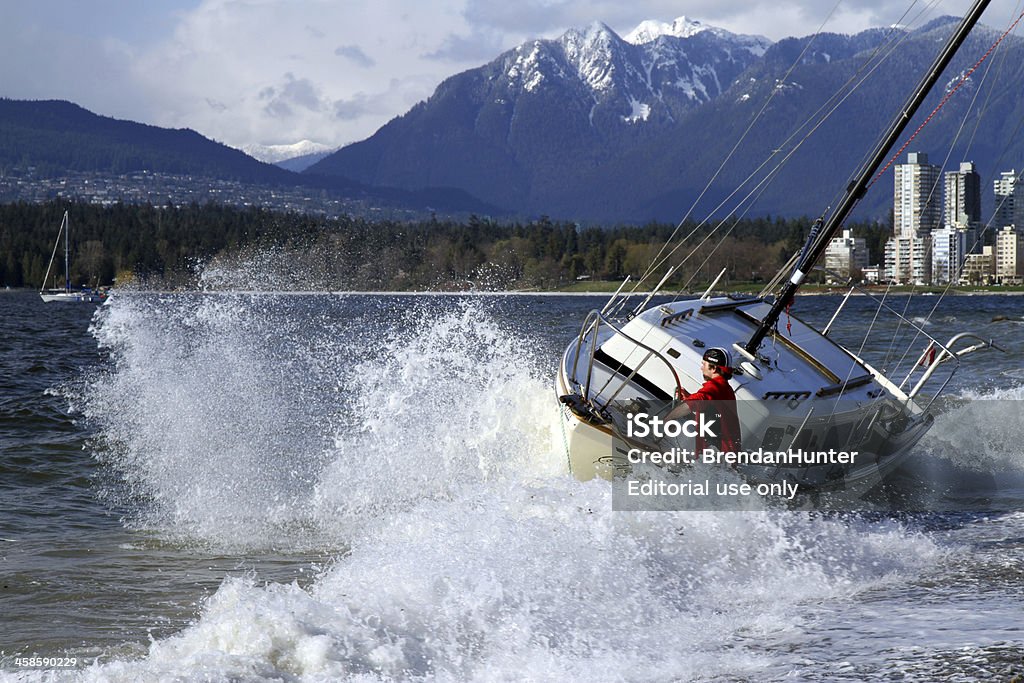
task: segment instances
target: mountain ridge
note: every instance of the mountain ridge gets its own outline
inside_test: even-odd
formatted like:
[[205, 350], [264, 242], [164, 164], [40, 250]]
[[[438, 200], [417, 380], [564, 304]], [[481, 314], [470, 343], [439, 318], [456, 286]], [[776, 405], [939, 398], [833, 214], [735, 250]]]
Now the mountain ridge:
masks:
[[593, 167], [606, 163], [649, 135], [647, 127], [633, 124], [655, 122], [672, 123], [691, 109], [715, 96], [756, 58], [745, 43], [723, 43], [722, 37], [703, 30], [688, 38], [662, 36], [642, 45], [629, 44], [603, 24], [596, 22], [582, 29], [570, 29], [557, 39], [528, 41], [481, 67], [445, 79], [430, 98], [387, 123], [372, 137], [345, 147], [311, 167], [305, 172], [349, 175], [367, 183], [401, 187], [439, 185], [460, 187], [495, 204], [535, 213], [567, 213], [563, 207], [548, 203], [549, 188], [554, 193], [566, 172], [564, 158], [571, 158], [570, 166]]
[[[811, 139], [802, 144], [762, 198], [761, 214], [818, 215], [846, 185], [858, 162], [905, 98], [956, 19], [942, 16], [915, 30], [873, 28], [853, 35], [823, 34], [750, 45], [750, 38], [685, 24], [682, 37], [664, 34], [666, 23], [632, 44], [601, 23], [567, 31], [558, 38], [526, 42], [482, 66], [445, 79], [432, 95], [364, 140], [347, 146], [309, 168], [310, 173], [341, 173], [372, 184], [411, 188], [425, 183], [459, 187], [487, 201], [528, 213], [602, 222], [678, 219], [699, 195], [761, 105], [767, 106], [748, 150], [740, 150], [706, 194], [708, 212], [793, 133], [798, 123], [821, 107], [891, 35], [900, 44]], [[950, 158], [969, 155], [987, 178], [1024, 155], [1024, 144], [1014, 139], [1004, 155], [996, 151], [1024, 97], [997, 90], [994, 98], [1007, 108], [989, 112], [989, 120], [969, 150], [962, 138]], [[936, 157], [968, 115], [963, 98], [955, 98], [914, 144]], [[979, 26], [948, 72], [961, 73], [986, 49], [993, 30]], [[1015, 37], [1003, 45], [1009, 53], [1002, 76], [1020, 82], [1024, 40]], [[886, 220], [892, 186], [861, 203], [860, 216]], [[977, 75], [964, 91], [981, 84]]]
[[252, 144], [243, 146], [241, 150], [249, 156], [265, 163], [278, 164], [296, 159], [318, 156], [325, 156], [338, 149], [328, 145], [317, 143], [307, 139], [303, 139], [295, 143], [270, 145]]
[[500, 213], [502, 209], [481, 201], [457, 188], [427, 187], [410, 190], [393, 187], [377, 187], [340, 175], [301, 174], [253, 158], [239, 150], [208, 139], [192, 129], [170, 129], [98, 115], [74, 103], [62, 100], [17, 100], [0, 97], [0, 171], [6, 168], [33, 168], [36, 173], [50, 178], [71, 172], [89, 172], [117, 176], [143, 171], [232, 181], [257, 185], [316, 190], [387, 207], [417, 208], [421, 211], [482, 212]]
[[[342, 193], [371, 201], [494, 215], [545, 216], [590, 223], [677, 221], [703, 193], [696, 216], [730, 213], [717, 205], [766, 159], [792, 154], [790, 162], [767, 179], [754, 215], [819, 215], [845, 187], [860, 158], [896, 111], [956, 19], [942, 16], [913, 31], [875, 28], [852, 35], [826, 33], [772, 42], [757, 36], [738, 35], [682, 17], [671, 23], [644, 22], [624, 38], [600, 22], [568, 30], [557, 38], [527, 41], [484, 65], [444, 79], [430, 97], [385, 124], [373, 135], [322, 158], [295, 160], [298, 173], [257, 160], [188, 129], [167, 129], [100, 116], [70, 102], [0, 100], [0, 169], [31, 166], [44, 173], [82, 170], [118, 174], [142, 169]], [[962, 160], [975, 161], [986, 183], [1001, 170], [1020, 166], [1024, 147], [1017, 130], [1024, 117], [1024, 95], [1006, 83], [1019, 83], [1024, 69], [1024, 38], [1007, 38], [994, 75], [987, 83], [978, 72], [936, 118], [907, 151], [925, 151], [938, 161], [953, 139], [950, 168]], [[865, 59], [893, 34], [901, 45], [813, 136], [803, 143], [797, 126], [864, 67]], [[944, 78], [948, 89], [999, 34], [979, 26]], [[886, 180], [862, 202], [858, 217], [885, 220], [891, 205], [891, 181]], [[756, 131], [733, 153], [732, 148], [761, 106], [765, 109]], [[988, 106], [984, 121], [966, 109], [975, 95]], [[936, 91], [924, 108], [929, 111], [942, 94]], [[991, 204], [990, 190], [984, 191], [983, 204]], [[707, 178], [717, 178], [704, 193]]]

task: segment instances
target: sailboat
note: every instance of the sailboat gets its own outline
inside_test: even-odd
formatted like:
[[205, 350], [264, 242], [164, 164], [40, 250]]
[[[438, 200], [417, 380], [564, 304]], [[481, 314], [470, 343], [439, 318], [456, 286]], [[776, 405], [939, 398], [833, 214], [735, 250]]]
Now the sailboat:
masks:
[[[684, 439], [646, 438], [656, 417], [666, 425], [675, 407], [704, 384], [701, 365], [707, 351], [715, 348], [731, 358], [733, 403], [744, 451], [787, 455], [779, 458], [733, 458], [733, 469], [748, 482], [798, 484], [802, 492], [868, 491], [897, 469], [934, 422], [934, 403], [966, 355], [998, 345], [967, 331], [944, 341], [931, 336], [924, 327], [876, 297], [879, 313], [895, 317], [895, 324], [913, 331], [914, 345], [905, 367], [887, 372], [870, 364], [856, 347], [841, 345], [829, 333], [855, 287], [851, 286], [826, 328], [820, 330], [789, 313], [791, 303], [906, 127], [987, 6], [988, 0], [977, 0], [969, 10], [847, 188], [841, 201], [817, 220], [806, 243], [777, 276], [775, 290], [748, 297], [713, 295], [717, 279], [700, 298], [650, 304], [674, 272], [672, 268], [638, 306], [626, 308], [622, 285], [602, 309], [592, 311], [562, 355], [555, 384], [560, 412], [561, 439], [569, 469], [577, 479], [621, 479], [637, 472], [637, 454], [664, 455]], [[677, 469], [699, 463], [696, 452], [685, 454], [673, 461]], [[854, 460], [803, 456], [831, 451], [857, 454]], [[643, 435], [634, 420], [644, 414]]]
[[[84, 288], [76, 290], [72, 289], [70, 281], [69, 256], [69, 213], [65, 211], [44, 280], [40, 295], [44, 302], [100, 303], [104, 297], [100, 294], [90, 289]], [[49, 279], [60, 243], [63, 234], [65, 255], [64, 262], [65, 285], [63, 289], [56, 288], [45, 290], [46, 283]]]

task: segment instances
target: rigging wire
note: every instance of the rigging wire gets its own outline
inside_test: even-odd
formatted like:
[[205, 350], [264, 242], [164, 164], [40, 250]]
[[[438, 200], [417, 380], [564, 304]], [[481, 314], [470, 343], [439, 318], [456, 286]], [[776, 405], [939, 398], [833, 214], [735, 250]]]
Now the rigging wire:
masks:
[[[824, 111], [826, 112], [813, 126], [758, 184], [756, 188], [735, 204], [739, 210], [755, 193], [762, 183], [777, 174], [804, 142], [858, 89], [894, 52], [910, 34], [904, 31], [896, 42], [891, 42], [898, 30], [894, 27], [851, 77], [824, 103], [798, 127], [789, 136], [786, 140], [753, 171], [724, 199], [710, 213], [715, 214], [768, 165], [768, 163], [784, 149]], [[675, 254], [698, 229], [707, 223], [707, 218], [697, 226], [667, 254], [654, 264], [655, 270]], [[724, 219], [693, 249], [695, 250], [716, 233], [728, 220]], [[932, 9], [939, 0], [934, 0], [915, 17], [915, 21]], [[689, 260], [692, 252], [679, 263], [680, 267]], [[879, 58], [879, 54], [886, 46], [889, 50]], [[676, 299], [683, 293], [682, 288], [676, 293]], [[906, 17], [909, 12], [908, 8], [901, 19]], [[779, 271], [783, 278], [786, 273]], [[878, 61], [872, 66], [877, 57]]]
[[961, 78], [954, 88], [949, 90], [939, 103], [891, 158], [885, 166], [880, 170], [869, 184], [868, 189], [881, 177], [917, 136], [925, 126], [929, 124], [934, 116], [942, 109], [949, 100], [960, 88], [973, 73], [991, 54], [1024, 17], [1023, 12], [996, 41]]
[[[1012, 32], [1024, 16], [1023, 12], [974, 65], [969, 71], [961, 73], [961, 77], [954, 88], [950, 89], [946, 96], [903, 146], [901, 150], [906, 148], [917, 134], [921, 132], [930, 119], [950, 100], [952, 95], [969, 79], [973, 73], [999, 46], [1008, 33]], [[985, 84], [994, 62], [990, 62], [986, 69], [956, 132], [941, 166], [943, 169], [947, 166], [957, 142], [962, 134], [979, 95]], [[892, 374], [888, 366], [892, 359], [893, 351], [903, 327], [903, 318], [908, 310], [916, 289], [914, 284], [907, 298], [903, 314], [898, 321], [896, 329], [891, 339], [882, 365], [883, 371], [887, 374]], [[918, 328], [913, 338], [904, 348], [893, 369], [901, 367], [922, 333], [922, 329]], [[940, 295], [924, 319], [926, 321], [931, 319], [944, 297], [952, 286], [953, 278], [951, 277]], [[925, 203], [930, 203], [941, 181], [940, 175], [931, 186]], [[862, 350], [873, 327], [874, 320], [861, 344]], [[854, 367], [851, 366], [844, 381], [850, 380]], [[876, 312], [876, 319], [884, 304], [884, 296]], [[898, 152], [886, 165], [887, 169], [899, 155]], [[868, 186], [872, 185], [881, 177], [879, 172]]]
[[[909, 31], [900, 32], [895, 24], [849, 79], [798, 127], [794, 130], [780, 147], [776, 150], [715, 208], [715, 212], [732, 198], [801, 132], [814, 122], [816, 117], [821, 117], [768, 173], [737, 204], [737, 209], [746, 205], [745, 209], [685, 284], [677, 291], [673, 301], [678, 299], [697, 273], [710, 259], [724, 243], [724, 237], [728, 237], [775, 177], [798, 150], [873, 73], [882, 65], [909, 36]], [[684, 245], [687, 239], [706, 223], [706, 218], [666, 255], [649, 268], [644, 277], [662, 264]], [[723, 220], [687, 254], [677, 268], [687, 262], [703, 244], [713, 237], [728, 220]], [[935, 7], [939, 0], [933, 0], [913, 18], [917, 21]], [[914, 0], [901, 17], [901, 21], [907, 17], [918, 0]], [[611, 314], [618, 312], [626, 304], [625, 296]]]
[[[759, 182], [749, 193], [736, 203], [737, 210], [746, 204], [747, 208], [740, 214], [740, 219], [749, 212], [753, 204], [767, 188], [767, 184], [771, 182], [799, 149], [835, 112], [893, 53], [909, 34], [905, 32], [901, 38], [891, 45], [886, 53], [865, 73], [866, 69], [885, 45], [884, 40], [846, 83], [845, 83], [813, 114], [785, 140], [781, 146], [756, 169], [724, 200], [714, 209], [714, 214], [767, 165], [768, 161], [782, 150], [828, 106], [832, 105], [813, 126]], [[731, 228], [719, 242], [686, 282], [677, 291], [674, 300], [678, 300], [692, 281], [700, 268], [704, 267], [722, 244], [723, 239], [731, 234]], [[703, 238], [679, 264], [681, 266], [729, 220], [724, 218], [710, 233]], [[772, 280], [777, 283], [787, 276], [787, 271], [795, 261], [796, 254], [782, 270], [778, 271]], [[673, 255], [686, 242], [683, 241], [670, 251], [663, 262]], [[843, 93], [855, 80], [856, 84], [844, 94]], [[894, 34], [895, 28], [887, 35], [887, 39]], [[922, 14], [930, 8], [926, 7]]]
[[[737, 208], [741, 207], [749, 201], [754, 196], [759, 197], [765, 190], [768, 184], [797, 150], [808, 138], [812, 134], [827, 120], [836, 109], [840, 105], [855, 92], [874, 71], [889, 57], [899, 44], [904, 41], [909, 33], [907, 31], [900, 40], [895, 41], [889, 50], [881, 60], [876, 64], [844, 95], [835, 104], [776, 165], [775, 168], [771, 169], [765, 177], [761, 179], [747, 195], [737, 203]], [[1005, 38], [1016, 26], [1024, 17], [1024, 13], [1022, 13], [1006, 32], [1003, 33], [999, 38], [977, 62], [972, 67], [969, 71], [962, 75], [960, 80], [954, 88], [950, 89], [940, 103], [929, 115], [913, 134], [886, 165], [869, 183], [868, 187], [873, 186], [893, 162], [911, 142], [942, 108], [961, 87], [966, 81], [993, 52]], [[876, 48], [874, 53], [865, 61], [856, 74], [835, 93], [832, 97], [799, 127], [786, 141], [787, 144], [820, 113], [824, 109], [841, 94], [845, 89], [849, 88], [851, 83], [857, 78], [872, 61], [886, 44], [886, 40]], [[650, 275], [652, 271], [676, 252], [689, 237], [701, 226], [708, 221], [706, 219], [685, 238], [681, 243], [671, 250], [667, 256], [660, 258], [665, 249], [684, 224], [693, 208], [692, 206], [690, 211], [680, 224], [676, 228], [670, 237], [662, 247], [655, 259], [655, 263], [650, 266], [641, 278], [641, 281]], [[728, 222], [723, 219], [714, 229], [711, 233], [704, 237], [701, 241], [687, 256], [682, 263], [684, 263], [713, 235], [717, 232]], [[750, 182], [751, 178], [755, 176], [770, 160], [781, 151], [778, 149], [764, 161], [760, 167], [746, 179], [741, 183], [740, 187]], [[742, 140], [749, 132], [752, 126], [763, 112], [766, 109], [763, 107], [761, 111], [744, 133]], [[742, 216], [740, 216], [726, 232], [725, 237], [729, 236], [735, 228]], [[701, 267], [708, 262], [710, 258], [721, 245], [720, 241], [701, 265]], [[966, 124], [966, 118], [961, 124], [956, 136], [958, 140]], [[890, 361], [892, 350], [892, 344], [890, 344], [890, 348], [886, 355], [886, 363]], [[720, 207], [738, 192], [738, 188], [718, 206]], [[901, 322], [909, 307], [910, 297], [908, 297], [903, 316], [901, 316]], [[868, 330], [869, 337], [875, 322], [874, 318]], [[977, 99], [978, 93], [977, 91], [972, 99], [972, 107]], [[862, 350], [867, 340], [867, 335], [860, 345]], [[893, 344], [899, 335], [897, 331], [892, 340]], [[987, 76], [991, 68], [991, 62], [984, 75]], [[744, 216], [750, 209], [749, 204], [743, 213]], [[721, 166], [714, 176], [715, 178], [721, 171]], [[796, 254], [790, 261], [795, 264]], [[786, 77], [792, 72], [794, 67], [791, 67]], [[769, 103], [777, 90], [769, 98]], [[952, 153], [950, 152], [946, 160], [947, 162]], [[735, 152], [735, 146], [729, 156]], [[812, 233], [811, 240], [816, 241]], [[905, 16], [909, 13], [909, 9], [903, 15]], [[906, 357], [907, 351], [904, 351], [904, 358]], [[982, 80], [982, 86], [984, 83], [984, 76]], [[875, 315], [876, 319], [880, 310]], [[887, 286], [886, 296], [889, 290]], [[934, 185], [931, 191], [934, 192]], [[705, 193], [708, 187], [705, 187]], [[785, 273], [784, 270], [779, 273]], [[693, 276], [690, 279], [692, 282]], [[850, 371], [852, 372], [852, 365]]]
[[[898, 315], [897, 324], [882, 364], [882, 370], [888, 375], [902, 367], [914, 345], [918, 342], [924, 332], [920, 327], [916, 328], [912, 339], [903, 347], [903, 351], [893, 368], [888, 368], [896, 342], [903, 328], [904, 319], [916, 289], [914, 284], [904, 305], [903, 313]], [[922, 131], [929, 121], [951, 97], [954, 92], [966, 83], [983, 62], [995, 51], [999, 50], [1001, 41], [1014, 31], [1024, 16], [1022, 11], [1015, 21], [987, 50], [970, 71], [961, 73], [961, 77], [955, 87], [951, 89], [925, 122], [910, 137], [900, 150], [905, 150], [912, 139]], [[972, 112], [995, 64], [995, 60], [991, 60], [988, 64], [961, 122], [954, 135], [942, 164], [942, 169], [947, 166], [956, 142], [963, 133]], [[926, 322], [930, 320], [954, 283], [958, 281], [966, 264], [966, 260], [951, 275], [942, 291], [924, 318]], [[874, 323], [885, 304], [885, 300], [892, 286], [891, 279], [887, 285], [886, 291], [862, 340], [857, 355], [860, 357], [874, 327]], [[988, 103], [995, 88], [990, 88], [986, 97], [985, 104], [978, 116], [974, 131], [964, 153], [964, 159], [968, 157], [981, 122], [988, 110]], [[1003, 50], [1000, 55], [996, 72], [996, 82], [1004, 64], [1009, 51]], [[975, 248], [981, 241], [990, 224], [990, 220], [971, 246], [969, 253], [973, 252]], [[931, 202], [941, 179], [937, 178], [930, 189], [926, 203]], [[844, 381], [849, 381], [855, 367], [851, 366]], [[897, 153], [886, 167], [891, 166], [901, 153]], [[1019, 1], [1011, 16], [1020, 10], [1021, 5]], [[1022, 125], [1019, 123], [1011, 138], [1014, 138]], [[880, 172], [869, 184], [875, 183], [881, 176]], [[1006, 146], [999, 160], [1006, 155]], [[833, 408], [833, 415], [838, 407], [838, 402]]]
[[[1023, 12], [998, 38], [968, 71], [962, 73], [961, 77], [954, 87], [948, 90], [946, 95], [896, 153], [890, 159], [884, 168], [878, 172], [869, 184], [868, 188], [874, 185], [921, 131], [925, 128], [932, 119], [951, 99], [954, 94], [969, 80], [971, 76], [999, 47], [1008, 34], [1012, 32], [1024, 17]], [[967, 120], [988, 75], [991, 70], [992, 62], [982, 76], [982, 81], [975, 93], [942, 165], [944, 168], [948, 163], [955, 145], [966, 125]], [[902, 328], [902, 319], [901, 317], [889, 346], [884, 363], [888, 365], [892, 356], [893, 348]], [[901, 366], [922, 332], [919, 328], [914, 337], [907, 346], [897, 363], [897, 367]], [[946, 287], [925, 320], [931, 318], [942, 299], [947, 293], [952, 284], [952, 277]], [[926, 201], [930, 202], [940, 181], [938, 177], [931, 187]], [[908, 297], [905, 308], [905, 313], [916, 290], [915, 284]], [[847, 377], [847, 381], [853, 369], [851, 366]], [[761, 292], [769, 291], [769, 287]], [[883, 304], [880, 301], [879, 310]]]
[[[849, 95], [861, 86], [868, 76], [876, 70], [881, 63], [888, 59], [899, 44], [906, 40], [908, 33], [899, 31], [897, 25], [893, 25], [886, 34], [883, 39], [848, 80], [837, 89], [835, 93], [786, 138], [784, 142], [780, 145], [724, 199], [708, 214], [713, 216], [724, 206], [747, 184], [763, 170], [766, 165], [775, 157], [805, 129], [810, 125], [819, 114], [827, 109], [828, 113], [811, 131], [815, 130]], [[659, 253], [645, 272], [641, 280], [649, 276], [651, 272], [658, 269], [670, 258], [702, 227], [708, 222], [707, 218], [702, 221], [689, 232], [667, 255], [661, 256], [666, 248], [673, 240], [696, 206], [696, 201], [686, 216], [662, 247]], [[824, 22], [817, 32], [807, 44], [795, 63], [791, 65], [784, 79], [778, 82], [765, 104], [745, 131], [742, 141], [776, 95], [781, 92], [786, 81], [824, 26]], [[933, 9], [940, 0], [932, 0], [914, 18], [911, 22], [916, 22]], [[902, 23], [919, 0], [914, 0], [909, 7], [905, 10], [898, 23]], [[712, 231], [712, 235], [719, 229], [724, 222]], [[843, 97], [843, 92], [849, 88], [851, 90]], [[888, 46], [888, 51], [880, 57], [879, 56]], [[683, 264], [688, 260], [687, 256], [679, 265]], [[900, 36], [894, 43], [893, 36]], [[870, 65], [878, 58], [878, 64]], [[710, 180], [704, 191], [710, 187]], [[743, 199], [736, 206], [742, 206]], [[721, 166], [715, 177], [721, 172]], [[639, 285], [639, 280], [634, 289]]]
[[[781, 88], [775, 87], [734, 145], [704, 187], [651, 262], [634, 286], [632, 292], [635, 292], [640, 283], [657, 269], [663, 261], [659, 260], [663, 252], [675, 238], [699, 203], [765, 112], [777, 94], [781, 92]], [[830, 20], [843, 0], [837, 0], [828, 14], [784, 75], [778, 84], [784, 84], [800, 63], [824, 27]], [[682, 240], [684, 242], [692, 236], [693, 230], [689, 235]]]
[[[968, 156], [969, 151], [972, 147], [976, 136], [984, 119], [990, 108], [990, 102], [997, 88], [993, 87], [987, 91], [985, 102], [979, 111], [975, 126], [964, 153], [964, 159]], [[967, 253], [974, 253], [974, 249], [979, 245], [999, 210], [1007, 198], [1003, 197], [989, 221], [975, 238], [975, 242], [971, 244]], [[996, 70], [995, 79], [996, 84], [1002, 82], [1002, 75], [1009, 53], [1008, 49], [1002, 51]], [[996, 64], [995, 60], [989, 64], [975, 93], [970, 109], [972, 109], [988, 78], [989, 73]], [[951, 277], [928, 317], [930, 317], [943, 298], [948, 293], [953, 281]], [[1000, 166], [1010, 145], [1006, 144], [996, 162], [996, 169]], [[1015, 139], [1024, 121], [1018, 120], [1017, 124], [1009, 139]], [[1019, 12], [1024, 17], [1024, 12], [1021, 12], [1022, 2], [1018, 1], [1011, 15]], [[957, 273], [957, 281], [963, 270], [965, 263], [959, 266]], [[1008, 30], [1012, 31], [1016, 28], [1012, 26]], [[1019, 16], [1016, 23], [1021, 21]], [[1020, 183], [1018, 178], [1015, 184]]]
[[[765, 296], [778, 286], [780, 282], [788, 276], [788, 270], [792, 268], [793, 264], [792, 258], [784, 268], [779, 271], [774, 279], [765, 287], [761, 290], [761, 297]], [[915, 22], [931, 11], [938, 4], [938, 0], [933, 0], [933, 2], [921, 10], [917, 16], [913, 21]], [[814, 244], [816, 250], [821, 247], [820, 243], [826, 238], [822, 234]], [[861, 160], [859, 167], [863, 167], [867, 159], [872, 153], [868, 152]], [[910, 35], [910, 30], [904, 33], [903, 40], [907, 39]], [[904, 13], [904, 17], [909, 14], [909, 10]], [[898, 44], [898, 43], [892, 47], [893, 52]], [[833, 203], [838, 202], [838, 196]]]
[[[732, 225], [690, 277], [677, 291], [673, 301], [678, 300], [684, 290], [692, 281], [701, 268], [708, 263], [711, 258], [724, 243], [724, 239], [729, 236], [754, 205], [756, 201], [767, 189], [771, 182], [799, 149], [864, 82], [886, 61], [909, 34], [905, 32], [901, 38], [891, 45], [889, 49], [869, 71], [864, 72], [885, 45], [884, 40], [848, 81], [842, 85], [824, 104], [787, 138], [786, 143], [790, 142], [800, 131], [805, 128], [832, 102], [832, 106], [785, 155], [737, 204], [737, 208], [746, 206], [742, 213], [733, 221]], [[680, 264], [685, 263], [701, 246], [715, 235], [728, 220], [722, 221], [693, 248]], [[776, 150], [761, 166], [752, 173], [748, 177], [730, 196], [735, 195], [780, 150]], [[664, 261], [683, 245], [680, 243], [665, 257]], [[855, 81], [857, 83], [843, 95], [843, 91]], [[887, 38], [894, 34], [894, 29], [887, 34]], [[793, 261], [801, 255], [795, 254]]]
[[[996, 51], [1007, 36], [1015, 30], [1017, 26], [1024, 17], [1023, 11], [1018, 16], [973, 66], [969, 71], [962, 73], [959, 81], [947, 94], [940, 103], [931, 113], [900, 150], [905, 149], [911, 141], [950, 99], [952, 95], [966, 82], [978, 67]], [[944, 160], [943, 167], [947, 165], [957, 141], [965, 128], [967, 120], [981, 90], [984, 86], [993, 63], [992, 62], [982, 75], [982, 79], [966, 112]], [[926, 321], [930, 320], [937, 310], [942, 300], [962, 273], [966, 261], [958, 267], [955, 277], [950, 277], [942, 291], [930, 310], [925, 317]], [[894, 369], [903, 366], [911, 350], [923, 332], [919, 328], [915, 335], [905, 347], [901, 356], [896, 362]], [[895, 342], [902, 330], [902, 316], [898, 323], [883, 364], [885, 371], [889, 373], [887, 366], [891, 360]], [[978, 243], [982, 240], [990, 225], [991, 220], [971, 246], [972, 253]], [[904, 312], [904, 317], [916, 290], [916, 285], [914, 285], [907, 299]], [[928, 202], [935, 191], [939, 181], [935, 181], [929, 195]], [[1013, 136], [1020, 128], [1019, 122]], [[1005, 146], [1004, 151], [1000, 156], [1000, 161], [1005, 154]], [[877, 175], [872, 184], [879, 179]], [[895, 158], [889, 162], [890, 166], [893, 162]], [[1020, 2], [1017, 7], [1019, 10]]]
[[[969, 79], [971, 74], [996, 50], [997, 50], [1002, 42], [1009, 34], [1013, 32], [1024, 17], [1024, 12], [1021, 12], [1016, 19], [1010, 25], [999, 37], [982, 57], [975, 64], [972, 69], [961, 75], [961, 79], [933, 112], [930, 116], [932, 116], [949, 100], [949, 96], [958, 89]], [[950, 277], [944, 288], [925, 318], [926, 321], [931, 319], [943, 299], [948, 293], [952, 286], [954, 277]], [[947, 164], [958, 139], [965, 126], [971, 110], [970, 106], [965, 114], [957, 133], [951, 143], [943, 164], [943, 168]], [[911, 349], [917, 342], [921, 335], [921, 330], [918, 330], [913, 338], [905, 348], [901, 357], [897, 362], [895, 367], [900, 367], [905, 361]], [[986, 69], [982, 76], [982, 80], [972, 99], [972, 107], [985, 83], [985, 81], [990, 69]], [[963, 264], [958, 268], [957, 279], [959, 279], [959, 273], [962, 272]], [[937, 179], [933, 186], [932, 192], [934, 192], [939, 181]], [[982, 233], [982, 236], [987, 231], [991, 220]], [[909, 306], [909, 300], [913, 295], [913, 289], [910, 297], [908, 297], [908, 308]], [[927, 201], [930, 201], [932, 195], [930, 193]], [[972, 248], [978, 243], [978, 238]], [[1004, 151], [1000, 158], [1005, 154], [1005, 147]], [[920, 132], [921, 127], [915, 133]], [[1017, 126], [1019, 131], [1020, 124]]]
[[[990, 88], [988, 92], [984, 103], [979, 111], [978, 118], [967, 146], [968, 149], [972, 148], [976, 137], [980, 129], [981, 123], [985, 116], [988, 112], [992, 98], [996, 92], [996, 88]], [[1001, 82], [1002, 74], [1009, 54], [1009, 50], [1004, 50], [1001, 54], [995, 76], [996, 82]], [[1021, 2], [1018, 1], [1014, 9], [1011, 13], [1011, 16], [1021, 10]], [[995, 61], [989, 63], [989, 67], [986, 71], [985, 77], [987, 77], [988, 73], [995, 64]]]

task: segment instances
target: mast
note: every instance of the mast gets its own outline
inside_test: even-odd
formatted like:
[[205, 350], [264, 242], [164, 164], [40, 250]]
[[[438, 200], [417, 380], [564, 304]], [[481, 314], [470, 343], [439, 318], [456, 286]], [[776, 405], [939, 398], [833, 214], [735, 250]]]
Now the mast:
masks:
[[824, 252], [833, 237], [865, 193], [871, 179], [928, 94], [958, 50], [991, 0], [976, 0], [907, 101], [896, 116], [876, 146], [875, 150], [855, 179], [851, 181], [842, 200], [804, 254], [798, 261], [789, 280], [785, 285], [779, 297], [744, 347], [747, 352], [754, 354], [768, 334], [774, 327], [782, 312], [791, 304], [807, 273]]
[[70, 231], [68, 212], [65, 211], [63, 219], [64, 226], [65, 246], [65, 292], [71, 292], [70, 280], [69, 259], [69, 229]]

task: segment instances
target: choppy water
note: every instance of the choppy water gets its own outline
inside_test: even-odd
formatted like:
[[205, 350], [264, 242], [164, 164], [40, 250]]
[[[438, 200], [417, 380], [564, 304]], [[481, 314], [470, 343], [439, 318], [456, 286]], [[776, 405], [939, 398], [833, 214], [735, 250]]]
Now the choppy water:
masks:
[[[1024, 674], [1024, 514], [1013, 512], [876, 517], [781, 513], [613, 513], [607, 482], [577, 483], [565, 474], [555, 440], [552, 379], [557, 358], [586, 313], [604, 300], [581, 297], [500, 296], [490, 297], [227, 294], [122, 294], [100, 308], [41, 303], [35, 294], [0, 294], [0, 588], [0, 680], [431, 680], [686, 681], [846, 680], [989, 681]], [[927, 326], [941, 337], [966, 328], [999, 339], [1008, 352], [968, 361], [950, 390], [953, 397], [1002, 399], [949, 408], [920, 447], [917, 460], [964, 478], [1024, 478], [1024, 324], [991, 318], [1024, 315], [1024, 297], [964, 297], [946, 300]], [[835, 336], [858, 333], [872, 317], [866, 302], [854, 300]], [[814, 296], [796, 306], [805, 318], [826, 322], [838, 299]], [[76, 658], [73, 669], [26, 669], [16, 659], [32, 655]], [[923, 321], [935, 301], [922, 296], [907, 311]], [[884, 339], [865, 351], [877, 358], [889, 352]]]

